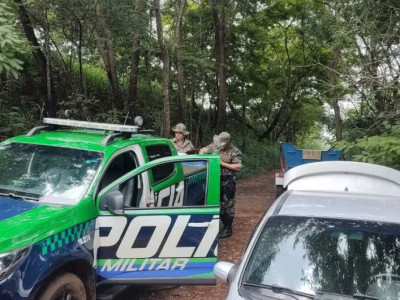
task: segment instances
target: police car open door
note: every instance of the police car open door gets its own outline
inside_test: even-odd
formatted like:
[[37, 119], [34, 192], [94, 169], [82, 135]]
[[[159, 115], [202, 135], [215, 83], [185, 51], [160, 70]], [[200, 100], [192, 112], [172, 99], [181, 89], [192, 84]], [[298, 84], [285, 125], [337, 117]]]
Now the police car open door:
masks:
[[108, 186], [98, 195], [99, 215], [96, 233], [97, 249], [96, 266], [98, 275], [108, 282], [116, 283], [157, 284], [215, 284], [213, 268], [217, 260], [217, 254], [219, 223], [219, 198], [220, 166], [219, 157], [212, 155], [190, 155], [161, 158], [146, 164], [125, 175]]

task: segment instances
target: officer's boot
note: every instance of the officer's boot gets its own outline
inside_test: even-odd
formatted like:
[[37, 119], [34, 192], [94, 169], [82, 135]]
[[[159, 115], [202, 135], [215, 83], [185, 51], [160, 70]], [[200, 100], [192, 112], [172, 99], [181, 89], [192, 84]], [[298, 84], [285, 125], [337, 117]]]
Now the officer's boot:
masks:
[[224, 223], [224, 227], [223, 230], [219, 232], [218, 238], [221, 239], [227, 238], [231, 236], [232, 234], [232, 228], [233, 218], [225, 215], [222, 219]]
[[226, 227], [227, 219], [225, 214], [221, 214], [220, 217], [221, 222], [223, 226], [219, 229], [219, 231], [218, 235], [221, 235], [224, 231]]

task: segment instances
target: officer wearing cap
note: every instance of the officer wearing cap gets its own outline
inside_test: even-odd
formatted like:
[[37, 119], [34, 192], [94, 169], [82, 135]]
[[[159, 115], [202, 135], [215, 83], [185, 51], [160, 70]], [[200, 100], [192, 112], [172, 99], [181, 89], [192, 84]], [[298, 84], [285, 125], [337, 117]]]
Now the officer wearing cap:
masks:
[[189, 141], [186, 137], [190, 134], [188, 133], [190, 132], [186, 131], [186, 127], [183, 123], [179, 123], [171, 129], [175, 132], [175, 136], [172, 140], [173, 143], [178, 153], [186, 153], [190, 151], [194, 150], [194, 147], [190, 140]]
[[220, 205], [221, 205], [220, 212], [220, 218], [223, 224], [224, 225], [219, 234], [219, 238], [226, 238], [232, 235], [232, 227], [235, 211], [234, 207], [236, 187], [236, 172], [240, 171], [242, 166], [242, 152], [232, 144], [230, 134], [226, 132], [221, 132], [216, 139], [215, 135], [213, 143], [201, 149], [199, 154], [220, 154], [221, 170]]

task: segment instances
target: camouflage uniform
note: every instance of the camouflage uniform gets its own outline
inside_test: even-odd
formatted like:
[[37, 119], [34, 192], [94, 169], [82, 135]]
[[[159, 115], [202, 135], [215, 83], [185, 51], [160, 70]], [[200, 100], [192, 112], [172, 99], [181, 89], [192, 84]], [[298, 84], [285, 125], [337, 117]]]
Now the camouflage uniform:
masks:
[[213, 143], [210, 144], [204, 148], [206, 154], [218, 154], [220, 153], [220, 149], [218, 145], [218, 135], [214, 135], [213, 139]]
[[173, 143], [177, 152], [182, 153], [187, 153], [189, 151], [194, 149], [194, 147], [190, 140], [186, 139], [184, 141], [182, 145], [183, 146], [178, 145], [176, 138], [171, 139], [171, 140]]
[[[235, 201], [236, 183], [236, 172], [232, 170], [222, 167], [221, 170], [221, 187], [220, 191], [221, 211], [220, 210], [221, 219], [224, 224], [231, 223], [234, 217], [235, 213], [234, 205]], [[242, 164], [242, 154], [239, 149], [232, 145], [231, 145], [226, 149], [220, 151], [220, 157], [222, 162], [233, 164]]]
[[[220, 216], [221, 220], [225, 227], [231, 227], [235, 213], [234, 205], [235, 203], [236, 181], [236, 172], [227, 168], [221, 167], [220, 195]], [[238, 148], [233, 145], [229, 143], [227, 147], [222, 150], [215, 139], [219, 137], [214, 135], [214, 142], [211, 144], [205, 147], [205, 153], [216, 154], [220, 154], [220, 158], [222, 162], [233, 164], [242, 164], [242, 154]]]

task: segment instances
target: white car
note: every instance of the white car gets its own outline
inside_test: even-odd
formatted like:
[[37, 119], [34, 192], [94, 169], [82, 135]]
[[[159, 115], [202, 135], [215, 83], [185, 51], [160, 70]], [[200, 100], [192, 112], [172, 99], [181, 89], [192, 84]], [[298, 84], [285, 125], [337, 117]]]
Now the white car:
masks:
[[284, 187], [288, 189], [272, 205], [255, 230], [238, 266], [227, 262], [220, 262], [215, 265], [214, 272], [217, 278], [230, 284], [230, 289], [227, 299], [386, 299], [395, 300], [400, 299], [400, 172], [386, 167], [371, 164], [340, 161], [342, 162], [320, 162], [303, 165], [292, 169], [285, 174]]

